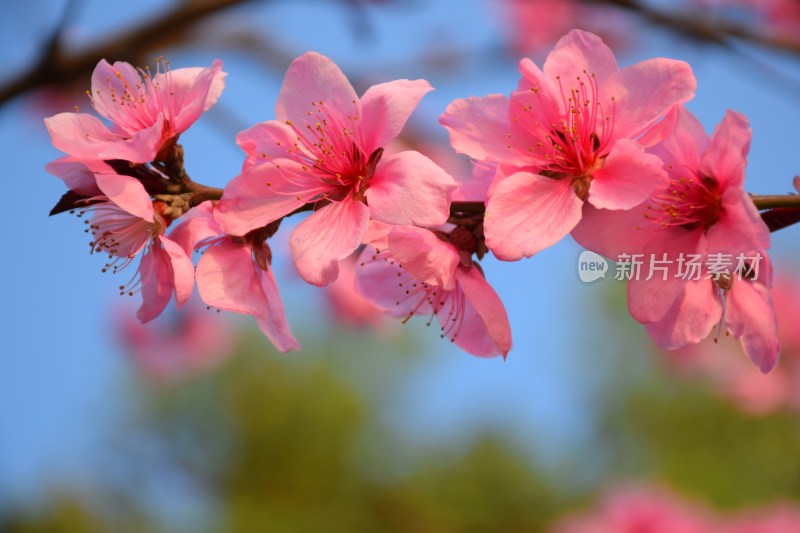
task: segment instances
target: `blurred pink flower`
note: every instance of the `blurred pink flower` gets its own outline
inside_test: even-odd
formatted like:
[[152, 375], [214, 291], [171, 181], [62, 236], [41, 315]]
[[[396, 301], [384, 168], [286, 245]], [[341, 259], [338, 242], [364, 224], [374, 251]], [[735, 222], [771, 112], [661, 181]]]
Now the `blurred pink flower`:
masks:
[[170, 383], [194, 376], [209, 371], [232, 354], [236, 341], [235, 332], [225, 320], [196, 303], [185, 306], [181, 312], [166, 316], [145, 326], [130, 318], [129, 313], [119, 313], [116, 322], [120, 339], [127, 349], [134, 362], [147, 377], [155, 381]]
[[428, 316], [428, 326], [437, 318], [440, 324], [441, 338], [446, 337], [467, 352], [480, 357], [506, 356], [511, 347], [511, 332], [505, 308], [497, 295], [485, 279], [478, 263], [473, 263], [470, 253], [465, 253], [456, 246], [458, 239], [449, 234], [411, 226], [390, 226], [373, 222], [367, 237], [368, 247], [362, 252], [356, 272], [356, 289], [391, 316], [404, 319], [404, 323], [413, 316]]
[[552, 533], [711, 533], [720, 531], [713, 527], [710, 511], [700, 506], [688, 503], [677, 496], [663, 489], [648, 487], [631, 487], [607, 493], [592, 510], [563, 518], [552, 528]]
[[722, 533], [793, 533], [800, 532], [800, 508], [795, 504], [786, 503], [784, 504], [775, 504], [762, 508], [735, 513], [725, 520], [719, 530]]
[[[780, 349], [769, 288], [772, 284], [770, 263], [766, 251], [770, 245], [770, 234], [753, 202], [743, 189], [746, 163], [751, 137], [748, 121], [743, 115], [729, 111], [710, 139], [696, 118], [681, 106], [674, 110], [646, 136], [643, 142], [653, 145], [647, 150], [663, 159], [670, 177], [669, 184], [657, 190], [649, 201], [627, 212], [615, 212], [589, 207], [584, 211], [585, 226], [573, 232], [573, 237], [582, 245], [614, 259], [624, 253], [643, 252], [647, 262], [666, 256], [670, 261], [666, 275], [632, 277], [628, 284], [628, 302], [631, 315], [645, 326], [651, 337], [663, 349], [676, 349], [699, 342], [708, 336], [715, 324], [724, 325], [740, 341], [751, 360], [766, 374], [777, 362]], [[702, 257], [702, 272], [696, 277], [681, 275], [680, 257]], [[733, 260], [725, 272], [718, 275], [710, 273], [708, 265], [715, 254], [726, 254]]]
[[686, 375], [700, 376], [711, 381], [719, 393], [729, 398], [740, 408], [746, 412], [756, 415], [768, 414], [783, 408], [800, 410], [800, 331], [795, 324], [800, 312], [800, 280], [784, 275], [776, 275], [772, 296], [778, 323], [778, 337], [781, 344], [781, 360], [772, 372], [765, 375], [754, 369], [743, 352], [739, 343], [724, 335], [718, 343], [708, 339], [698, 344], [680, 350], [664, 353], [664, 357], [672, 364], [672, 368]]
[[595, 34], [574, 30], [560, 40], [545, 62], [543, 72], [529, 58], [520, 61], [521, 81], [509, 100], [501, 95], [455, 100], [439, 120], [449, 130], [452, 147], [476, 160], [498, 164], [498, 172], [488, 191], [485, 222], [486, 244], [498, 258], [509, 261], [531, 256], [565, 237], [580, 222], [584, 202], [604, 209], [629, 209], [645, 201], [653, 190], [667, 180], [660, 159], [646, 152], [636, 139], [674, 106], [691, 99], [697, 84], [688, 63], [666, 59], [653, 59], [619, 70], [612, 51]]
[[291, 233], [290, 242], [292, 259], [302, 278], [313, 285], [323, 286], [335, 280], [338, 274], [338, 262], [357, 250], [371, 218], [393, 224], [435, 225], [444, 223], [449, 215], [449, 194], [456, 186], [452, 177], [419, 152], [409, 151], [383, 157], [384, 147], [398, 135], [421, 98], [432, 89], [426, 80], [398, 80], [373, 86], [360, 98], [339, 68], [327, 57], [311, 52], [296, 59], [287, 71], [276, 106], [276, 120], [264, 122], [240, 133], [237, 140], [247, 154], [242, 173], [228, 184], [215, 215], [226, 233], [241, 235], [283, 217], [307, 204], [323, 203]]
[[607, 492], [595, 505], [593, 509], [561, 518], [551, 529], [551, 533], [794, 533], [800, 530], [800, 507], [793, 504], [773, 504], [765, 507], [729, 513], [717, 513], [704, 506], [690, 502], [665, 489], [651, 486], [629, 486]]
[[220, 309], [253, 316], [261, 330], [280, 352], [301, 349], [289, 327], [284, 308], [271, 268], [271, 252], [260, 229], [241, 237], [225, 234], [215, 219], [213, 202], [203, 203], [189, 211], [171, 234], [180, 247], [188, 253], [196, 249], [204, 248], [203, 255], [197, 265], [196, 278], [200, 296], [207, 305]]
[[787, 40], [796, 43], [800, 43], [800, 3], [796, 0], [694, 0], [703, 7], [714, 10], [717, 15], [729, 15], [734, 22], [744, 22], [746, 28], [769, 36]]
[[577, 2], [570, 0], [494, 0], [498, 8], [502, 10], [504, 16], [504, 20], [511, 29], [508, 33], [512, 46], [516, 52], [522, 55], [527, 53], [534, 52], [553, 45], [559, 38], [572, 28], [577, 27], [577, 18], [582, 6]]
[[521, 55], [536, 53], [553, 46], [559, 38], [573, 28], [581, 28], [602, 36], [604, 40], [616, 48], [623, 44], [621, 36], [628, 34], [624, 29], [626, 23], [620, 10], [600, 5], [593, 5], [577, 0], [495, 0], [493, 2], [502, 18], [504, 33], [514, 53]]
[[325, 288], [326, 301], [332, 316], [336, 321], [348, 327], [361, 328], [367, 328], [376, 327], [384, 323], [385, 316], [382, 310], [355, 290], [356, 257], [355, 255], [342, 260], [339, 265], [339, 277]]
[[102, 59], [93, 72], [91, 89], [88, 93], [95, 111], [113, 123], [110, 128], [95, 116], [81, 113], [60, 113], [45, 120], [53, 145], [68, 154], [82, 159], [101, 160], [121, 159], [135, 163], [147, 163], [157, 158], [158, 153], [199, 118], [200, 114], [215, 104], [223, 89], [225, 73], [221, 72], [222, 62], [217, 60], [208, 68], [184, 68], [171, 71], [167, 62], [162, 62], [164, 68], [151, 77], [149, 71], [138, 70], [126, 62], [116, 62], [112, 65]]

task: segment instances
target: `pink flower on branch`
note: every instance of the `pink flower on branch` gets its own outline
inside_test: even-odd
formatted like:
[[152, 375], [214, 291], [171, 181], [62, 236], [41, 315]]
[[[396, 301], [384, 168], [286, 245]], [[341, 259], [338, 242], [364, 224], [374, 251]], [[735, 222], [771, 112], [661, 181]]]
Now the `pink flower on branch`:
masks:
[[457, 185], [446, 172], [418, 152], [406, 151], [383, 157], [383, 148], [399, 133], [419, 101], [432, 87], [424, 80], [398, 80], [373, 86], [359, 98], [341, 70], [329, 59], [317, 53], [307, 53], [294, 61], [286, 74], [276, 107], [276, 120], [264, 122], [240, 133], [237, 140], [247, 154], [242, 173], [228, 184], [216, 212], [217, 221], [228, 234], [241, 235], [275, 221], [310, 204], [315, 211], [295, 229], [289, 239], [292, 257], [302, 279], [322, 287], [337, 278], [339, 261], [354, 252], [361, 243], [370, 218], [391, 224], [436, 225], [444, 223], [449, 215], [449, 194]]
[[96, 111], [112, 123], [110, 127], [93, 115], [81, 113], [61, 113], [45, 120], [53, 145], [68, 154], [82, 159], [97, 160], [119, 159], [142, 164], [159, 158], [159, 153], [176, 142], [178, 136], [196, 121], [202, 113], [215, 104], [223, 89], [225, 73], [221, 71], [223, 62], [216, 60], [209, 68], [186, 68], [171, 70], [168, 62], [162, 61], [156, 74], [151, 76], [149, 70], [141, 71], [124, 62], [116, 62], [112, 65], [102, 59], [93, 72], [91, 91], [87, 92]]
[[271, 268], [271, 251], [264, 240], [270, 235], [265, 234], [266, 229], [259, 229], [242, 237], [226, 235], [214, 218], [212, 202], [205, 202], [187, 212], [182, 223], [173, 230], [172, 236], [188, 254], [194, 249], [205, 248], [196, 270], [197, 285], [201, 297], [206, 304], [220, 309], [253, 316], [261, 330], [279, 351], [300, 350], [300, 346], [294, 337], [287, 322], [283, 305]]
[[[717, 324], [726, 326], [756, 365], [764, 372], [771, 370], [778, 360], [779, 350], [775, 316], [769, 292], [771, 285], [771, 267], [766, 251], [770, 245], [770, 234], [753, 202], [742, 188], [751, 133], [744, 115], [729, 111], [710, 139], [698, 120], [682, 107], [677, 107], [642, 140], [653, 145], [647, 150], [664, 160], [670, 179], [666, 187], [661, 187], [641, 206], [624, 213], [588, 207], [584, 210], [584, 224], [572, 233], [581, 245], [613, 258], [624, 252], [644, 251], [645, 258], [666, 256], [673, 259], [666, 276], [631, 279], [628, 286], [629, 309], [633, 317], [644, 324], [652, 338], [661, 348], [674, 349], [701, 342]], [[674, 259], [682, 255], [703, 257], [702, 279], [693, 279], [679, 274], [680, 263]], [[707, 266], [719, 254], [746, 259], [740, 266], [738, 258], [725, 272], [710, 272]]]
[[775, 285], [772, 292], [778, 323], [778, 336], [781, 346], [781, 356], [779, 364], [767, 376], [755, 369], [741, 349], [740, 344], [727, 337], [722, 337], [717, 344], [708, 339], [696, 345], [663, 354], [672, 367], [684, 375], [701, 376], [708, 380], [719, 393], [728, 398], [740, 409], [752, 415], [766, 415], [782, 409], [800, 410], [800, 331], [796, 326], [796, 319], [800, 314], [800, 281], [796, 278], [778, 274], [775, 278]]
[[453, 101], [439, 120], [450, 132], [451, 143], [456, 150], [477, 160], [498, 163], [498, 172], [488, 194], [485, 224], [487, 246], [502, 260], [515, 260], [530, 256], [560, 240], [580, 223], [584, 203], [607, 209], [625, 210], [642, 203], [666, 178], [659, 157], [647, 153], [636, 140], [670, 109], [694, 96], [696, 81], [687, 63], [666, 59], [652, 59], [620, 70], [610, 49], [595, 34], [574, 30], [559, 41], [541, 70], [528, 58], [520, 61], [521, 81], [509, 100], [501, 94]]
[[85, 201], [86, 207], [77, 209], [79, 218], [91, 214], [91, 219], [85, 221], [93, 238], [90, 242], [92, 253], [107, 254], [110, 261], [103, 267], [103, 272], [110, 271], [115, 274], [123, 271], [141, 254], [138, 270], [128, 283], [119, 286], [120, 293], [132, 295], [141, 292], [143, 302], [136, 315], [143, 324], [158, 316], [166, 306], [173, 293], [179, 308], [187, 301], [192, 292], [194, 280], [194, 268], [187, 253], [164, 233], [172, 220], [159, 212], [165, 205], [160, 202], [153, 202], [141, 183], [132, 177], [110, 173], [110, 167], [101, 162], [81, 162], [68, 157], [49, 164], [47, 169], [63, 180], [70, 188], [92, 196]]
[[356, 272], [356, 289], [390, 315], [407, 321], [413, 316], [427, 316], [429, 326], [435, 318], [439, 321], [442, 338], [447, 338], [466, 351], [479, 357], [506, 356], [511, 347], [511, 332], [505, 308], [497, 295], [485, 279], [480, 267], [472, 261], [468, 243], [471, 240], [461, 227], [447, 233], [410, 226], [390, 226], [373, 223], [367, 238], [369, 245], [362, 253]]

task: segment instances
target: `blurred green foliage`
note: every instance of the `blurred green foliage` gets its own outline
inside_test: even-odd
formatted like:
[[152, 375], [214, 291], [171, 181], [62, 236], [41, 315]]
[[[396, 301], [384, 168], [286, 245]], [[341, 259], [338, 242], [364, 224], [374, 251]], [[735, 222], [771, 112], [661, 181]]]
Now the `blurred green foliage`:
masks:
[[[614, 481], [632, 480], [658, 482], [719, 507], [732, 508], [800, 497], [800, 423], [794, 414], [782, 413], [760, 419], [740, 413], [695, 382], [676, 381], [648, 362], [648, 350], [630, 322], [616, 322], [612, 313], [609, 319], [625, 341], [602, 355], [610, 369], [597, 392], [597, 433], [575, 457], [562, 457], [563, 465], [591, 465], [595, 473], [580, 491], [551, 465], [538, 465], [510, 442], [508, 436], [479, 430], [470, 442], [413, 448], [382, 417], [382, 407], [392, 387], [399, 387], [420, 361], [408, 335], [395, 344], [381, 339], [381, 357], [370, 357], [376, 339], [366, 336], [323, 337], [300, 357], [275, 354], [259, 335], [245, 335], [236, 357], [215, 372], [178, 385], [160, 388], [142, 381], [133, 388], [131, 418], [123, 421], [108, 445], [108, 475], [94, 487], [72, 487], [66, 483], [36, 506], [0, 509], [0, 532], [172, 531], [265, 532], [413, 531], [418, 532], [543, 531], [562, 513], [591, 500], [595, 491]], [[619, 294], [610, 294], [607, 305], [619, 306]]]

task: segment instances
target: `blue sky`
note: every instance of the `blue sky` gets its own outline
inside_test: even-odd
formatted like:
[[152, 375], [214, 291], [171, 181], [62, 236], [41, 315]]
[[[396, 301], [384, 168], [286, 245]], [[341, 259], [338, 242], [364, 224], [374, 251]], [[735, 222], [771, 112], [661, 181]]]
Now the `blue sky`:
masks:
[[[7, 222], [0, 270], [2, 274], [0, 318], [3, 340], [0, 352], [0, 496], [35, 491], [54, 476], [90, 469], [96, 429], [114, 420], [122, 410], [118, 388], [130, 369], [113, 341], [108, 315], [116, 299], [117, 279], [100, 273], [100, 259], [91, 256], [81, 224], [67, 215], [50, 218], [46, 214], [64, 190], [61, 182], [43, 172], [44, 164], [60, 155], [49, 143], [39, 112], [30, 101], [18, 100], [0, 109], [0, 151], [3, 155]], [[594, 324], [604, 283], [581, 285], [575, 269], [580, 248], [569, 238], [531, 260], [510, 264], [486, 261], [486, 274], [508, 307], [515, 345], [507, 361], [475, 359], [434, 338], [424, 345], [434, 356], [424, 358], [408, 383], [385, 401], [386, 417], [413, 442], [456, 442], [482, 424], [501, 428], [532, 454], [550, 457], [585, 435], [593, 376], [605, 370], [602, 356], [588, 369], [582, 353], [618, 342]], [[478, 51], [500, 45], [504, 29], [484, 1], [467, 0], [455, 11], [450, 1], [415, 2], [413, 8], [371, 6], [372, 40], [353, 31], [352, 19], [332, 2], [277, 2], [247, 20], [249, 24], [297, 55], [312, 49], [330, 56], [349, 74], [385, 82], [388, 76], [428, 79], [437, 90], [426, 97], [413, 118], [415, 124], [446, 134], [435, 121], [453, 98], [511, 91], [518, 78], [515, 61], [481, 56]], [[800, 101], [773, 75], [732, 54], [695, 47], [653, 31], [619, 59], [622, 66], [657, 55], [689, 61], [698, 79], [698, 96], [688, 105], [710, 132], [729, 107], [748, 115], [754, 132], [746, 189], [759, 193], [780, 193], [790, 190], [792, 176], [800, 173]], [[173, 67], [207, 65], [216, 57], [224, 59], [229, 81], [220, 103], [247, 126], [271, 118], [281, 76], [258, 70], [245, 56], [208, 47], [169, 54]], [[204, 117], [182, 137], [190, 173], [199, 182], [221, 186], [238, 172], [243, 158], [232, 137], [221, 134], [212, 118]], [[2, 77], [9, 76], [31, 59], [30, 41], [55, 22], [62, 2], [35, 0], [21, 6], [15, 24], [1, 31]], [[117, 3], [112, 11], [98, 0], [86, 2], [68, 35], [76, 45], [156, 13], [163, 1]], [[476, 52], [471, 71], [456, 76], [412, 60], [433, 45]], [[284, 298], [298, 333], [317, 320], [314, 290], [283, 282]], [[799, 231], [795, 228], [776, 234], [772, 243], [777, 265], [798, 265]], [[762, 60], [800, 79], [797, 60], [764, 53]], [[378, 345], [371, 357], [381, 356]], [[413, 332], [425, 336], [424, 327]]]

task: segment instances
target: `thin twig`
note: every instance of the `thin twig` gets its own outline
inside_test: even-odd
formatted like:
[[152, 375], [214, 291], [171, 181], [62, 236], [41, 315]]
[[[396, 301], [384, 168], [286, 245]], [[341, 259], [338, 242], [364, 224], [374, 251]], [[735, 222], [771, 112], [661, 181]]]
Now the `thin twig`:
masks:
[[752, 31], [745, 26], [728, 22], [709, 22], [702, 17], [698, 17], [696, 13], [659, 10], [638, 0], [580, 0], [586, 3], [611, 5], [632, 12], [652, 24], [664, 27], [702, 42], [712, 43], [724, 47], [730, 47], [730, 39], [745, 41], [753, 44], [800, 55], [800, 41], [789, 39]]
[[88, 78], [100, 58], [112, 58], [116, 60], [126, 60], [150, 50], [178, 41], [184, 37], [185, 32], [213, 15], [230, 8], [256, 0], [206, 0], [180, 3], [156, 19], [128, 31], [108, 41], [99, 43], [73, 56], [65, 56], [59, 43], [60, 38], [51, 41], [45, 48], [39, 59], [26, 71], [0, 86], [0, 106], [27, 91], [47, 86]]

